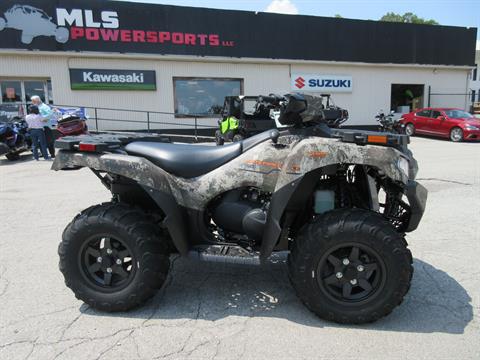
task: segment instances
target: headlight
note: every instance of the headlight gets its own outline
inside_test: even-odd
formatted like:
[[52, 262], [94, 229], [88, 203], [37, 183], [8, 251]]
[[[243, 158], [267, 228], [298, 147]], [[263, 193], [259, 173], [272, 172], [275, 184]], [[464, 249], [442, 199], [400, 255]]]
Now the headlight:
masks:
[[400, 157], [397, 162], [397, 166], [404, 174], [408, 179], [409, 176], [409, 161], [406, 159], [402, 157]]
[[470, 130], [480, 130], [480, 128], [477, 127], [472, 125], [467, 124], [466, 126], [465, 124], [465, 129]]

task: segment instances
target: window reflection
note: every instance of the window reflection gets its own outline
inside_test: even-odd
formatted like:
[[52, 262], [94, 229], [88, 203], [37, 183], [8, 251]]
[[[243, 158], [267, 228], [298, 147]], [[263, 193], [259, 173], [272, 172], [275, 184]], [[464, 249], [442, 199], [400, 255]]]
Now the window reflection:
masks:
[[220, 114], [223, 106], [225, 96], [236, 96], [241, 94], [242, 90], [242, 79], [195, 78], [174, 78], [175, 108], [175, 114], [178, 116], [186, 116], [199, 115], [203, 116]]

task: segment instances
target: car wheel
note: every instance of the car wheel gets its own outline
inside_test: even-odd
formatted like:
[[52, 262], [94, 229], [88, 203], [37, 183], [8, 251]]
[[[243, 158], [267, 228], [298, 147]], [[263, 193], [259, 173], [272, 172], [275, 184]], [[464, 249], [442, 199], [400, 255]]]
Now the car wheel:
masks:
[[165, 281], [169, 270], [169, 239], [167, 234], [145, 213], [136, 208], [117, 203], [105, 203], [100, 205], [93, 206], [81, 212], [64, 230], [58, 252], [60, 259], [59, 267], [64, 276], [66, 285], [73, 291], [76, 297], [94, 308], [104, 311], [125, 311], [141, 304], [153, 296]]
[[57, 42], [61, 43], [65, 43], [68, 41], [69, 37], [69, 30], [63, 27], [58, 27], [55, 32], [55, 38]]
[[232, 140], [234, 142], [238, 142], [243, 140], [245, 138], [242, 135], [238, 134], [234, 135], [234, 136]]
[[6, 22], [4, 18], [0, 17], [0, 31], [1, 31], [5, 28], [6, 24]]
[[340, 323], [361, 324], [375, 321], [387, 315], [402, 302], [409, 289], [413, 272], [412, 257], [403, 236], [387, 221], [379, 214], [369, 211], [357, 209], [343, 209], [329, 212], [303, 227], [293, 242], [288, 261], [289, 276], [297, 295], [310, 310], [323, 319]]
[[454, 142], [461, 142], [463, 139], [463, 131], [462, 129], [458, 127], [454, 127], [450, 132], [450, 140]]
[[409, 136], [413, 136], [415, 133], [415, 127], [412, 123], [408, 123], [405, 128], [405, 134]]

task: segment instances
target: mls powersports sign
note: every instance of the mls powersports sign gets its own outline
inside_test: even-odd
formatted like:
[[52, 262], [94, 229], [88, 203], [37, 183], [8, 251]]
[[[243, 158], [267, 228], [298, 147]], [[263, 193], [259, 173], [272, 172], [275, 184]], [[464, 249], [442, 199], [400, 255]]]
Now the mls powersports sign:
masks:
[[[476, 29], [470, 28], [416, 25], [307, 16], [296, 16], [277, 14], [175, 6], [119, 1], [77, 0], [0, 0], [0, 49], [20, 49], [45, 51], [121, 53], [260, 58], [380, 63], [468, 65], [474, 65]], [[322, 46], [317, 46], [319, 33], [322, 39]], [[449, 47], [456, 51], [443, 51]]]
[[327, 75], [303, 74], [292, 74], [291, 83], [291, 89], [295, 91], [314, 92], [322, 92], [326, 93], [339, 92], [352, 92], [353, 88], [353, 81], [351, 76]]
[[[198, 26], [198, 21], [190, 14], [191, 22], [179, 14], [179, 8], [170, 6], [160, 6], [136, 3], [124, 3], [109, 1], [78, 1], [74, 0], [56, 1], [19, 1], [1, 0], [0, 5], [0, 48], [22, 48], [55, 51], [60, 50], [145, 53], [208, 54], [208, 49], [234, 47], [236, 43], [224, 36], [217, 30], [222, 29], [211, 21], [207, 24]], [[187, 7], [186, 12], [192, 12]]]
[[121, 70], [99, 69], [71, 69], [68, 71], [70, 71], [71, 90], [156, 90], [156, 84], [155, 71], [137, 70]]

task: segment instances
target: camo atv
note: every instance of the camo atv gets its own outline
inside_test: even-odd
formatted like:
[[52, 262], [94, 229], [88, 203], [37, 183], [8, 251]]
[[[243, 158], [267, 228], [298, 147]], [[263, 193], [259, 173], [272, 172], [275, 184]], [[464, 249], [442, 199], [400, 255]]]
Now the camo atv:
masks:
[[289, 251], [288, 268], [291, 281], [299, 297], [308, 308], [322, 318], [341, 323], [362, 323], [374, 321], [388, 314], [401, 303], [410, 286], [412, 275], [412, 257], [404, 237], [405, 233], [416, 229], [424, 211], [428, 191], [415, 181], [417, 164], [407, 146], [408, 136], [354, 131], [332, 130], [318, 121], [314, 98], [290, 93], [279, 104], [281, 123], [290, 126], [280, 133], [277, 128], [225, 146], [184, 145], [127, 136], [89, 136], [67, 137], [57, 141], [59, 151], [52, 168], [59, 171], [88, 167], [112, 193], [111, 202], [93, 206], [83, 211], [65, 228], [59, 248], [60, 267], [67, 285], [78, 298], [95, 308], [106, 311], [126, 311], [146, 301], [164, 284], [169, 268], [169, 257], [172, 252], [200, 260], [258, 265], [267, 262], [273, 251]]

